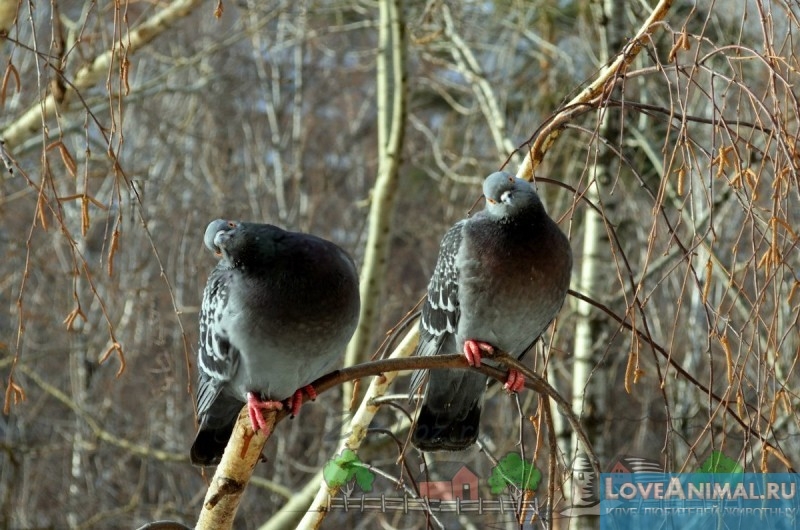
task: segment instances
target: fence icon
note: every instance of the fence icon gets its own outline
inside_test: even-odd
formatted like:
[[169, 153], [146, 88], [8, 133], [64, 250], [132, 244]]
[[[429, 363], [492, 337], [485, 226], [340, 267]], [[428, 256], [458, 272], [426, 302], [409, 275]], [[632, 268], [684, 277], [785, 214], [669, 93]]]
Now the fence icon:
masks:
[[490, 513], [517, 514], [523, 511], [530, 513], [538, 513], [539, 509], [537, 499], [533, 498], [527, 502], [507, 495], [499, 496], [491, 500], [478, 499], [474, 500], [463, 500], [457, 497], [451, 500], [430, 499], [426, 497], [392, 496], [381, 495], [371, 496], [362, 495], [358, 497], [349, 498], [344, 496], [328, 497], [325, 511], [357, 511], [364, 512], [368, 511], [395, 512], [400, 511], [404, 513], [417, 512], [432, 512], [480, 515]]

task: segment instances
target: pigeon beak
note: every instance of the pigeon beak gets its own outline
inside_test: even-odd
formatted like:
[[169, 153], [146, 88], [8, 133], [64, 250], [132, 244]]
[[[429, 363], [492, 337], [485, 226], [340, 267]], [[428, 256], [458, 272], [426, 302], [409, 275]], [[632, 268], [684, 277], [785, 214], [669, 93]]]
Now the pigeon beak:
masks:
[[226, 236], [230, 231], [238, 226], [238, 223], [231, 221], [229, 221], [226, 226], [216, 232], [213, 239], [213, 243], [215, 254], [220, 257], [224, 255], [222, 249], [223, 244], [227, 238]]
[[222, 255], [221, 245], [222, 241], [222, 238], [226, 232], [226, 230], [219, 230], [215, 235], [213, 241], [216, 255]]
[[497, 202], [497, 201], [488, 197], [486, 197], [486, 201], [490, 204], [496, 204]]

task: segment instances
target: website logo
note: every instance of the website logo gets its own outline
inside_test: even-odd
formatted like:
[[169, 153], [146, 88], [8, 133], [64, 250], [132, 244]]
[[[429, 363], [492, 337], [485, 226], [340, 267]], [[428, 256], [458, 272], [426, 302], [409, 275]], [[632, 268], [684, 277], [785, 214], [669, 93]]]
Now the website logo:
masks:
[[800, 475], [785, 473], [759, 474], [751, 473], [737, 473], [625, 474], [603, 473], [601, 477], [601, 493], [600, 510], [601, 530], [609, 529], [622, 530], [658, 527], [683, 528], [765, 528], [780, 530], [796, 529], [800, 524]]

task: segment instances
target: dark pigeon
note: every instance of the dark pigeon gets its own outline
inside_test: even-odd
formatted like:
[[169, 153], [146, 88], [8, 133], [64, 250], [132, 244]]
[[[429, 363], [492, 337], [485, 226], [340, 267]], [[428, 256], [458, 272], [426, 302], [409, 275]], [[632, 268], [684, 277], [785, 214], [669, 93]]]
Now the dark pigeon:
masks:
[[212, 465], [219, 462], [241, 408], [247, 402], [253, 430], [265, 429], [263, 412], [288, 407], [294, 416], [298, 413], [304, 393], [313, 399], [317, 395], [309, 383], [335, 368], [358, 323], [360, 304], [357, 271], [350, 257], [335, 244], [311, 235], [286, 231], [273, 225], [217, 220], [207, 225], [204, 244], [221, 258], [210, 275], [204, 293], [200, 318], [200, 340], [198, 356], [199, 381], [197, 395], [198, 432], [191, 449], [191, 462], [196, 465]]
[[[572, 263], [570, 243], [554, 221], [549, 217], [532, 185], [505, 172], [496, 172], [487, 177], [482, 186], [487, 205], [482, 211], [457, 223], [445, 234], [423, 308], [420, 324], [420, 341], [415, 354], [423, 356], [463, 352], [470, 365], [480, 365], [482, 352], [490, 353], [497, 349], [518, 357], [529, 350], [559, 312], [568, 290]], [[466, 449], [476, 441], [487, 376], [468, 370], [431, 370], [412, 439], [415, 446], [425, 451]], [[517, 392], [524, 387], [524, 377], [517, 370], [511, 370], [505, 385], [506, 391]], [[414, 392], [422, 383], [426, 372], [418, 371], [413, 375], [411, 387]]]

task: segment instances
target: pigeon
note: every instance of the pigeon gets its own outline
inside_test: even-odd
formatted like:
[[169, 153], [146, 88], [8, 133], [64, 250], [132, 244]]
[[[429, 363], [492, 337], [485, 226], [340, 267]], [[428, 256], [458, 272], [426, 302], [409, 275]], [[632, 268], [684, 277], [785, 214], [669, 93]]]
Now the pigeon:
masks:
[[[495, 172], [487, 177], [482, 185], [487, 206], [474, 216], [457, 222], [443, 237], [436, 266], [429, 285], [420, 320], [420, 338], [416, 353], [421, 356], [463, 353], [471, 366], [480, 366], [482, 355], [499, 350], [519, 358], [529, 350], [559, 312], [568, 290], [572, 265], [571, 247], [568, 239], [546, 212], [532, 184], [504, 172]], [[454, 451], [467, 449], [477, 440], [483, 397], [489, 378], [472, 370], [431, 370], [412, 436], [412, 443], [422, 451]], [[524, 388], [524, 377], [517, 370], [510, 370], [504, 388], [511, 393]], [[412, 393], [421, 387], [426, 371], [416, 371], [412, 378], [411, 387]]]
[[219, 463], [239, 412], [246, 402], [253, 430], [267, 433], [263, 412], [285, 408], [296, 416], [305, 395], [314, 400], [316, 393], [310, 383], [336, 366], [357, 326], [360, 310], [360, 300], [357, 270], [351, 258], [335, 244], [312, 235], [287, 231], [273, 225], [221, 220], [209, 223], [204, 236], [204, 244], [221, 258], [209, 276], [201, 305], [198, 362], [197, 412], [199, 428], [190, 452], [191, 463], [205, 467]]

